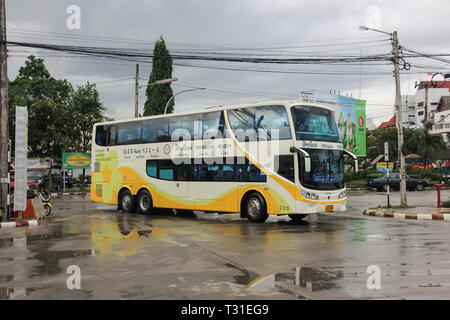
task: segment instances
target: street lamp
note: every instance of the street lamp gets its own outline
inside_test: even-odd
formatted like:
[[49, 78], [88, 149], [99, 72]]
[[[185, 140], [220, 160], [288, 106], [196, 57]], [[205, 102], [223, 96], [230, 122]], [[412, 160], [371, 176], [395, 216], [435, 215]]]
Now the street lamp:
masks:
[[385, 34], [392, 36], [392, 33], [390, 33], [380, 30], [372, 28], [370, 28], [366, 26], [359, 26], [359, 30], [364, 31], [370, 30], [373, 31]]
[[137, 88], [140, 88], [145, 87], [153, 85], [159, 85], [174, 82], [178, 80], [176, 77], [171, 78], [165, 79], [155, 81], [151, 83], [146, 85], [142, 85]]
[[397, 113], [396, 118], [397, 122], [398, 148], [398, 158], [400, 162], [400, 183], [401, 205], [406, 207], [407, 203], [406, 184], [406, 179], [405, 160], [404, 155], [402, 151], [404, 142], [403, 135], [402, 106], [401, 99], [400, 79], [399, 64], [399, 47], [397, 35], [397, 30], [390, 33], [376, 29], [370, 28], [365, 26], [361, 26], [358, 28], [362, 31], [370, 30], [392, 36], [392, 42], [393, 50], [394, 58], [393, 56], [394, 71], [396, 87], [396, 102], [395, 104]]
[[137, 63], [136, 68], [136, 74], [135, 93], [135, 115], [136, 119], [139, 116], [138, 111], [138, 90], [143, 87], [148, 87], [148, 86], [165, 84], [177, 81], [178, 79], [175, 77], [159, 80], [153, 82], [148, 84], [139, 86], [138, 80], [139, 78], [139, 66]]
[[167, 109], [170, 103], [175, 97], [176, 96], [179, 94], [186, 92], [197, 90], [204, 90], [207, 88], [193, 88], [191, 89], [183, 90], [177, 93], [170, 98], [166, 104], [164, 111], [164, 114], [166, 114]]

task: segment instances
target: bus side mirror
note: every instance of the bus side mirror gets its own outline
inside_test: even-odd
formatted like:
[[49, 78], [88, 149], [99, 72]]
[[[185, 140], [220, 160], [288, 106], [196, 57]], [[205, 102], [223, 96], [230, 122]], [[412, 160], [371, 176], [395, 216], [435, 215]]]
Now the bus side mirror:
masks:
[[358, 161], [357, 156], [350, 152], [346, 150], [343, 150], [344, 152], [345, 153], [351, 157], [354, 161], [355, 168], [355, 172], [358, 172]]
[[308, 172], [308, 174], [311, 170], [311, 162], [309, 154], [304, 150], [296, 147], [291, 147], [290, 150], [290, 152], [294, 153], [294, 152], [299, 154], [303, 156], [305, 160], [305, 172]]
[[305, 157], [305, 172], [308, 172], [308, 174], [311, 170], [311, 161], [309, 157]]

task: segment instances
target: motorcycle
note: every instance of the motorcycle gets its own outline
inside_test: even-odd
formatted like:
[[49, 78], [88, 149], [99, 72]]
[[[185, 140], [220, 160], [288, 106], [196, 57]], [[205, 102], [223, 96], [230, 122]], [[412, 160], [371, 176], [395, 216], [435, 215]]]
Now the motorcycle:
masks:
[[45, 216], [49, 216], [50, 215], [52, 210], [52, 206], [50, 202], [49, 202], [51, 197], [50, 193], [46, 190], [44, 189], [40, 191], [37, 194], [44, 204]]
[[[50, 194], [47, 190], [43, 189], [39, 190], [39, 191], [35, 189], [31, 190], [29, 186], [27, 184], [26, 192], [27, 190], [27, 200], [34, 199], [32, 198], [39, 197], [43, 203], [44, 207], [44, 212], [45, 216], [49, 216], [50, 215], [52, 210], [52, 206], [50, 202], [51, 195]], [[10, 204], [11, 202], [10, 211], [10, 216], [13, 217], [14, 215], [14, 198], [12, 194], [10, 196]]]

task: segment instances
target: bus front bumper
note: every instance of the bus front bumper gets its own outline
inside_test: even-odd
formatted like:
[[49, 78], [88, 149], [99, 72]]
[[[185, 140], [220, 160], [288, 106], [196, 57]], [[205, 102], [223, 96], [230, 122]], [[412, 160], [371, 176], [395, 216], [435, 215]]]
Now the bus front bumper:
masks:
[[334, 212], [338, 212], [345, 211], [346, 209], [346, 200], [344, 201], [339, 202], [321, 203], [312, 203], [301, 201], [296, 201], [296, 208], [295, 212], [301, 214], [317, 213]]

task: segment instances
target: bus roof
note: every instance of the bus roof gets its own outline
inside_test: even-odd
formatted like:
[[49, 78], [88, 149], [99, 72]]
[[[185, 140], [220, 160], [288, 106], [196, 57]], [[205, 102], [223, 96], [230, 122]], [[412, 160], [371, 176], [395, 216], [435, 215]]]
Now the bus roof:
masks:
[[334, 111], [332, 108], [323, 104], [314, 103], [302, 101], [292, 101], [272, 101], [258, 102], [245, 104], [225, 106], [218, 106], [208, 107], [201, 109], [197, 109], [180, 112], [165, 114], [155, 115], [137, 118], [132, 118], [102, 122], [95, 125], [104, 124], [112, 124], [125, 122], [140, 121], [145, 120], [162, 118], [174, 116], [178, 116], [218, 111], [233, 109], [259, 106], [278, 105], [291, 106], [298, 105], [311, 106], [318, 107]]

